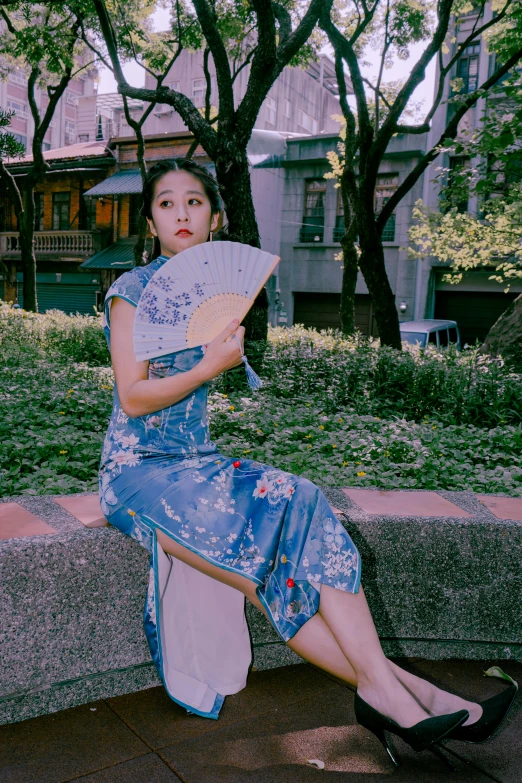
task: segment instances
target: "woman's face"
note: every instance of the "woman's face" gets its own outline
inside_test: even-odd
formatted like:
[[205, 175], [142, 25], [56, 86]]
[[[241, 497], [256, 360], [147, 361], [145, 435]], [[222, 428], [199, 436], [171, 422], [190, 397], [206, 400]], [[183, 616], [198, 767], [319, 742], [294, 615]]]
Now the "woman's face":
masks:
[[218, 224], [219, 214], [212, 215], [210, 202], [201, 183], [198, 178], [185, 171], [172, 171], [166, 173], [156, 182], [153, 200], [151, 206], [152, 220], [148, 218], [151, 233], [159, 239], [162, 254], [170, 257], [190, 247], [208, 240], [209, 231], [214, 230]]

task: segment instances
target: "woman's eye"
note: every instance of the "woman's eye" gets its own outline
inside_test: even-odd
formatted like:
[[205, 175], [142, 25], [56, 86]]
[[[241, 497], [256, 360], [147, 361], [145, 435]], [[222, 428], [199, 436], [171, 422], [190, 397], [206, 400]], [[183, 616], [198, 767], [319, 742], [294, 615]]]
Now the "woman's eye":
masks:
[[196, 198], [193, 198], [189, 200], [189, 205], [192, 205], [193, 203], [200, 204], [202, 203]]
[[172, 204], [172, 202], [168, 200], [162, 200], [164, 201], [160, 202], [160, 207], [171, 206]]

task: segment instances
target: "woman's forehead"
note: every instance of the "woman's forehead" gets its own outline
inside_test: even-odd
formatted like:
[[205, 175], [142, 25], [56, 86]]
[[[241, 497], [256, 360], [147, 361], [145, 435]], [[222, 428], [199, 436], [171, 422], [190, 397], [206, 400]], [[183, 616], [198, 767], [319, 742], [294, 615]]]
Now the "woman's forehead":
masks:
[[189, 192], [198, 193], [205, 196], [205, 191], [199, 179], [188, 172], [184, 171], [170, 171], [163, 175], [157, 182], [155, 188], [155, 198], [164, 193], [170, 192], [172, 194], [184, 195]]

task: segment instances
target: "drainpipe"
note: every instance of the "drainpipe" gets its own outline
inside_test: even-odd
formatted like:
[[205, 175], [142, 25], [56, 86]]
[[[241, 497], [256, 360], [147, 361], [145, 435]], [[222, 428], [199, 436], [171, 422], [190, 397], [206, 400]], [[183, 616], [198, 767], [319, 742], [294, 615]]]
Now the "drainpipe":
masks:
[[[421, 310], [422, 280], [423, 264], [428, 263], [417, 256], [416, 264], [414, 297], [413, 310], [413, 316], [412, 320], [418, 320], [423, 318], [425, 313]], [[431, 163], [424, 172], [423, 179], [422, 200], [424, 205], [427, 204], [429, 193], [430, 175]], [[429, 141], [429, 134], [428, 135], [428, 143]]]

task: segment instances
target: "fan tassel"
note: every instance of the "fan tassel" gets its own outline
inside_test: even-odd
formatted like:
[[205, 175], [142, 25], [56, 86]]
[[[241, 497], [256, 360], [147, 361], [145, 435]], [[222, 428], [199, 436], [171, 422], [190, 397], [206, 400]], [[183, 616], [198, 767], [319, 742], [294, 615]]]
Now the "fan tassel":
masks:
[[262, 380], [252, 368], [249, 363], [246, 356], [243, 354], [242, 358], [243, 364], [244, 362], [247, 377], [247, 381], [251, 390], [255, 391], [259, 389], [263, 386]]

